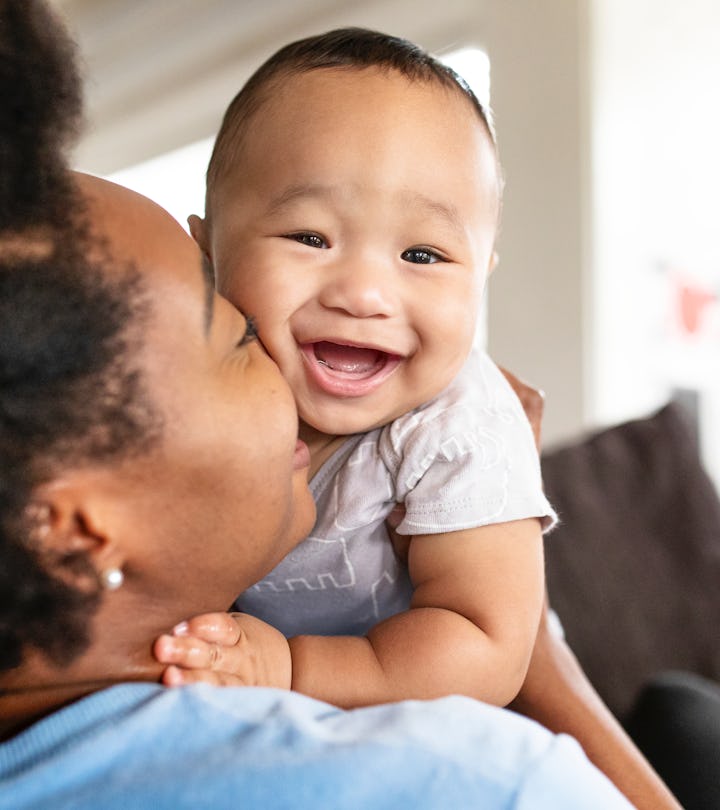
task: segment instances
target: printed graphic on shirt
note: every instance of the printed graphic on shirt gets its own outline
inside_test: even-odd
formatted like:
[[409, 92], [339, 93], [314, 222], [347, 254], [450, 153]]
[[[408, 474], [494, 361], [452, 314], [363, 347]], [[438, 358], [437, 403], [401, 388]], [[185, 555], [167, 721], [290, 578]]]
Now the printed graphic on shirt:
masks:
[[311, 591], [324, 590], [328, 588], [351, 588], [357, 583], [355, 571], [349, 556], [346, 537], [326, 540], [321, 538], [310, 536], [303, 543], [304, 576], [291, 576], [284, 579], [272, 574], [253, 586], [253, 590], [274, 592], [291, 591], [305, 589]]

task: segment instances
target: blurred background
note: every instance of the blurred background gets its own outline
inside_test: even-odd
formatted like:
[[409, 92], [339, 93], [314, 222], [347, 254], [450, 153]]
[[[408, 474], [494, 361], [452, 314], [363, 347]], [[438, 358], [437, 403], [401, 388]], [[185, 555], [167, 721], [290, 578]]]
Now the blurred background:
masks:
[[720, 5], [714, 0], [373, 0], [54, 0], [77, 37], [84, 58], [88, 104], [88, 127], [75, 159], [76, 167], [119, 180], [155, 198], [181, 220], [203, 210], [204, 169], [223, 110], [250, 73], [277, 48], [293, 39], [347, 24], [372, 27], [417, 41], [435, 54], [449, 59], [492, 103], [506, 178], [506, 195], [497, 271], [489, 284], [487, 338], [492, 357], [546, 391], [545, 445], [552, 447], [595, 428], [646, 415], [671, 398], [681, 398], [697, 422], [705, 466], [720, 483], [720, 228], [718, 224], [720, 185], [720, 47]]

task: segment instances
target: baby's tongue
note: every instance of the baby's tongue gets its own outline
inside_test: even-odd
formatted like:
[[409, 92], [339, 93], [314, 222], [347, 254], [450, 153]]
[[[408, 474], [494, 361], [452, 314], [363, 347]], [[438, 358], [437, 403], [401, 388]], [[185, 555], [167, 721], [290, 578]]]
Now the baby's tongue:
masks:
[[374, 369], [378, 362], [381, 353], [376, 350], [351, 346], [347, 346], [324, 341], [313, 344], [316, 359], [333, 370], [348, 373], [366, 373]]

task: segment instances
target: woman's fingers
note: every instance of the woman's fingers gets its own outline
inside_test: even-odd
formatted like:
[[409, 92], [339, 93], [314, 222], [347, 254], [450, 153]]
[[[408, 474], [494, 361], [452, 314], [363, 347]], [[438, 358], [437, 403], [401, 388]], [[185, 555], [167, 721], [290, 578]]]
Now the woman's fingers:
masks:
[[541, 444], [541, 428], [544, 409], [544, 403], [545, 397], [543, 392], [521, 380], [517, 376], [500, 366], [500, 370], [508, 381], [518, 397], [530, 423], [535, 440], [536, 446], [539, 451]]

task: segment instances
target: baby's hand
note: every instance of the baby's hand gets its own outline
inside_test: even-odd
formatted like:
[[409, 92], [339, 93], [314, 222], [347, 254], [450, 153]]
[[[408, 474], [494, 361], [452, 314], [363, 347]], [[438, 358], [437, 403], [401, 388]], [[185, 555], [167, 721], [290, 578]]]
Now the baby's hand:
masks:
[[167, 665], [160, 680], [169, 687], [201, 682], [224, 686], [262, 686], [290, 689], [292, 670], [290, 650], [287, 640], [279, 631], [265, 622], [243, 613], [211, 613], [197, 616], [176, 626], [171, 635], [160, 636], [153, 645], [153, 653], [159, 662]]

